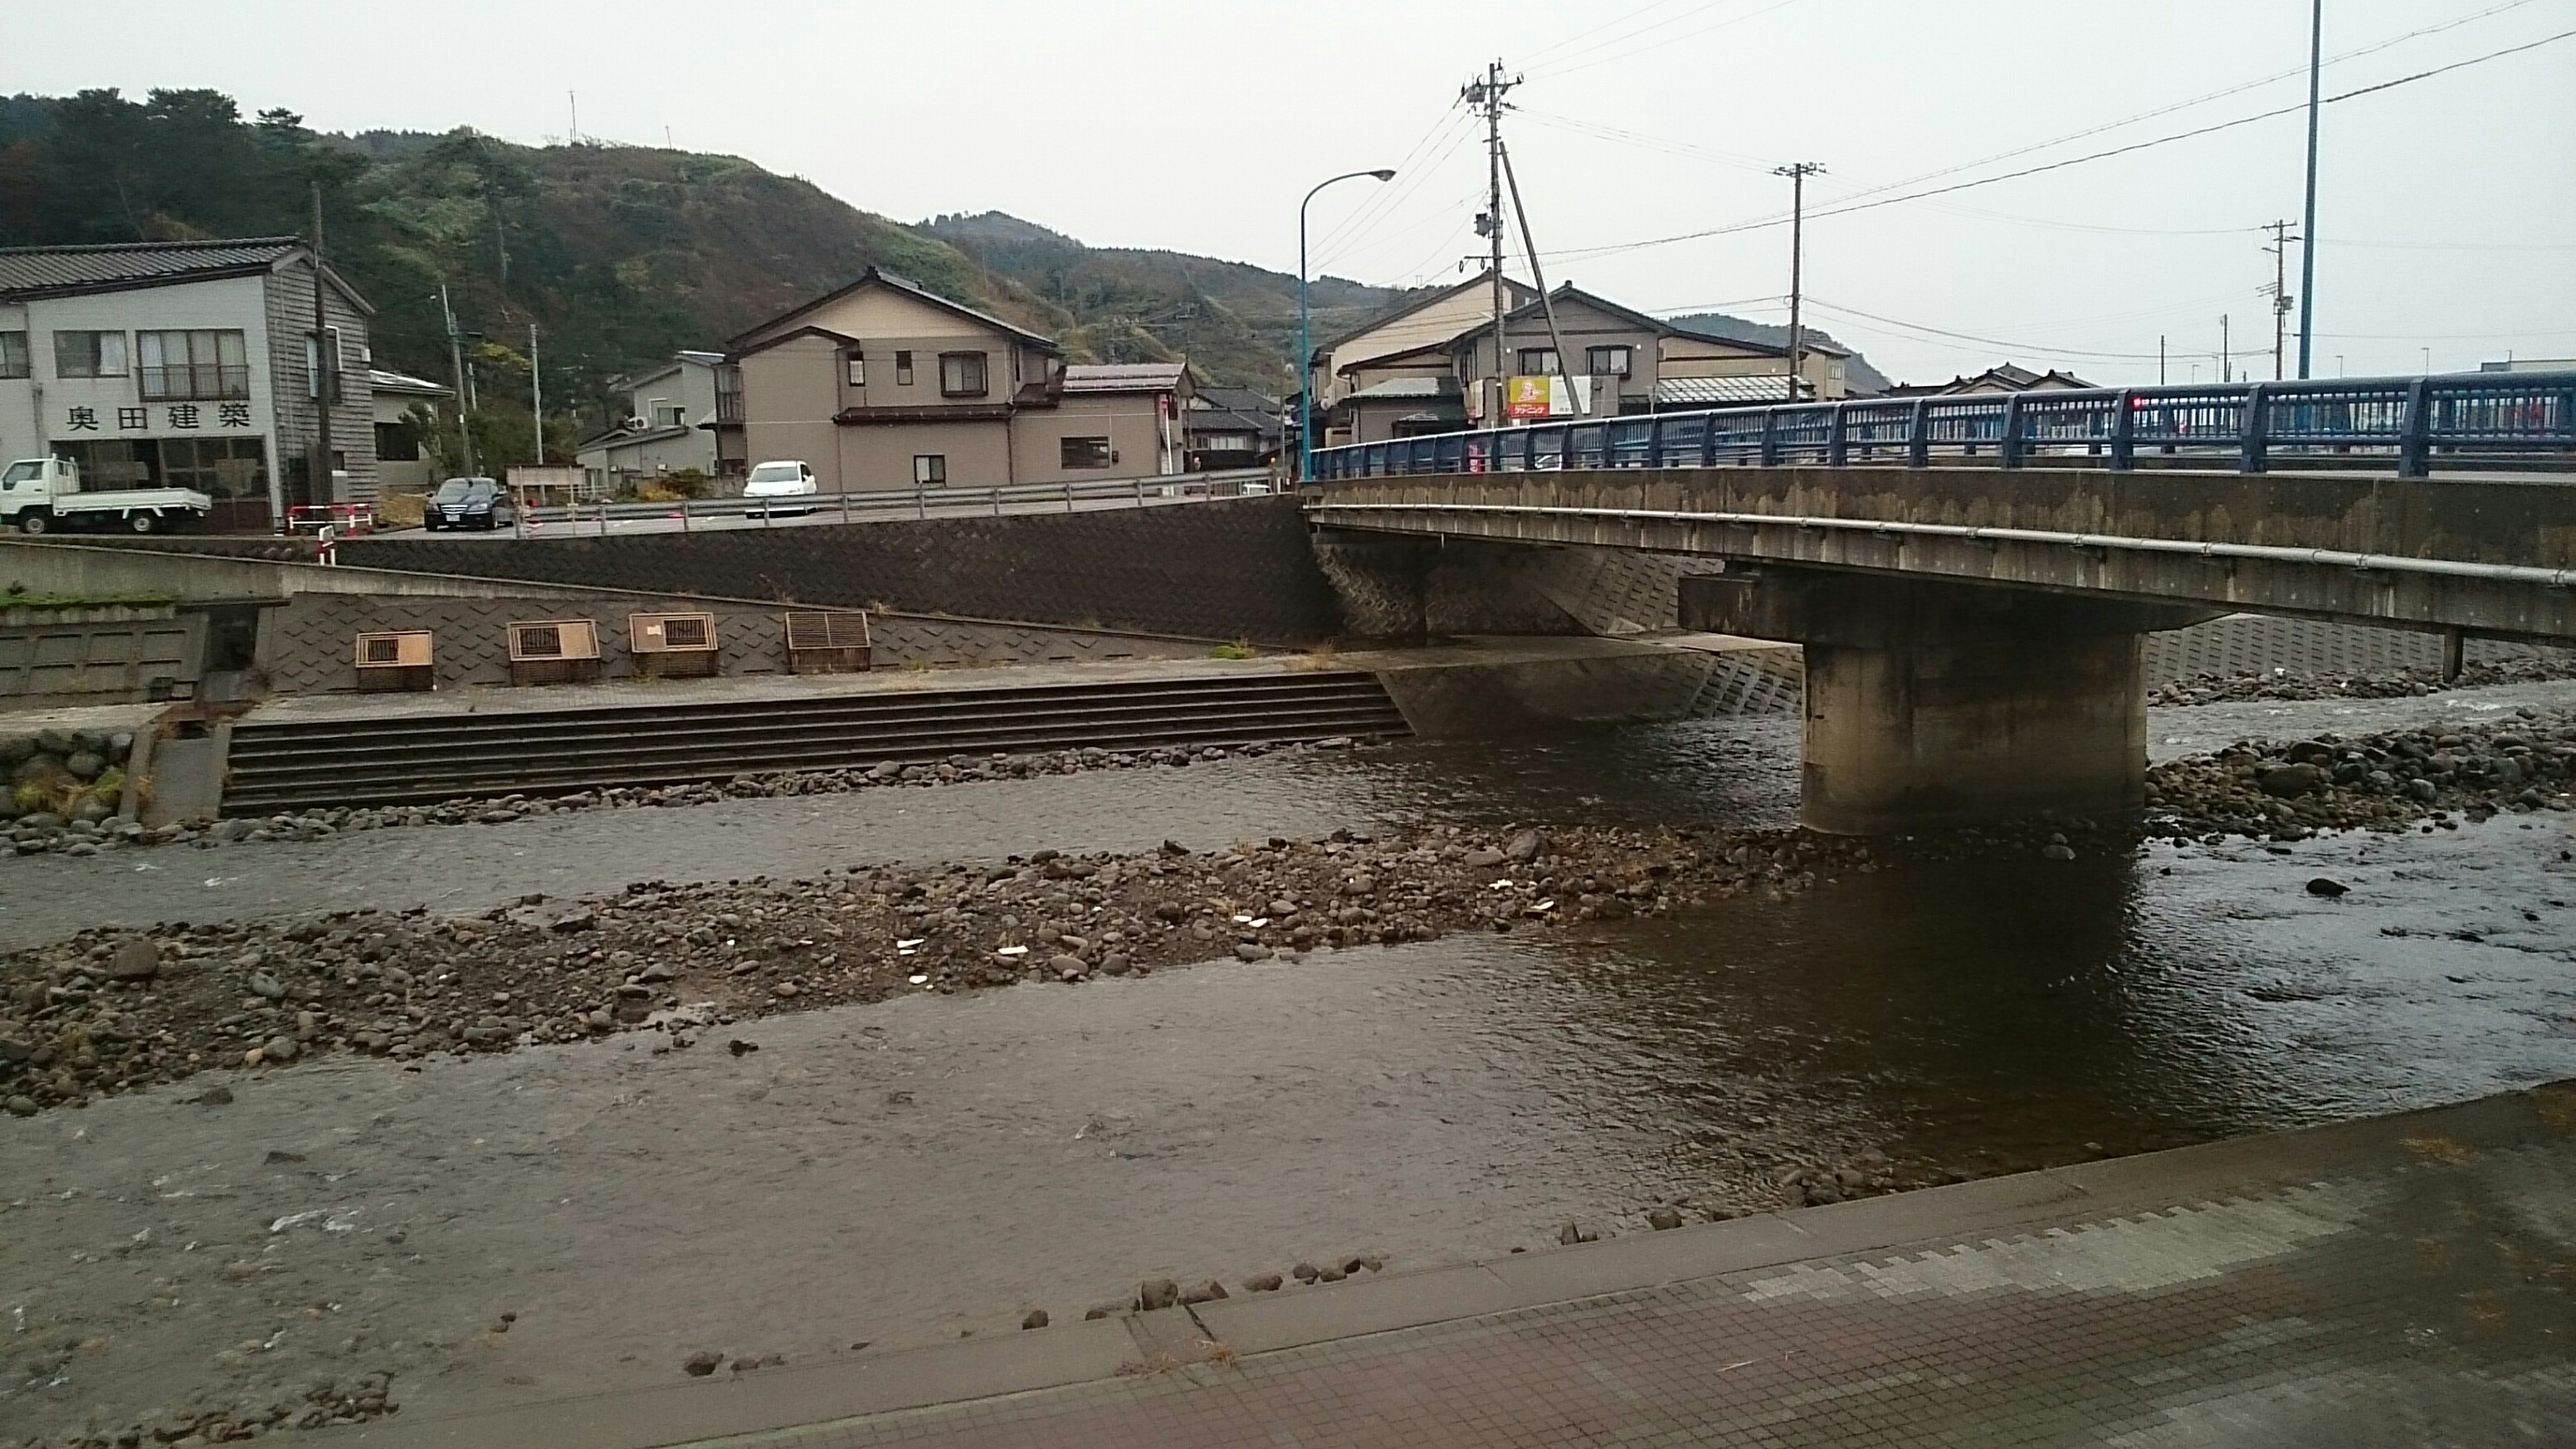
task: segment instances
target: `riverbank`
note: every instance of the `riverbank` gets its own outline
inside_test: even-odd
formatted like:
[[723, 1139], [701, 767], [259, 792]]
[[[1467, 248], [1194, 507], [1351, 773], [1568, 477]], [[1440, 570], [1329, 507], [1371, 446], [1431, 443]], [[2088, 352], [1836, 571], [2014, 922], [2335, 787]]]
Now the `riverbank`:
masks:
[[[684, 1381], [689, 1356], [718, 1349], [749, 1378], [973, 1334], [1012, 1334], [1037, 1309], [1063, 1327], [1165, 1280], [1184, 1290], [1377, 1259], [1385, 1274], [1693, 1223], [2402, 1109], [2576, 1074], [2576, 815], [2543, 807], [2470, 817], [2490, 771], [2457, 769], [2406, 828], [2142, 841], [2059, 826], [1800, 859], [1795, 807], [1795, 720], [1764, 719], [1469, 747], [1430, 744], [643, 811], [232, 846], [223, 889], [117, 858], [13, 860], [1, 925], [42, 970], [48, 1024], [132, 1016], [145, 1070], [0, 1128], [0, 1280], [26, 1329], [0, 1341], [0, 1418], [47, 1435], [360, 1417], [392, 1404], [439, 1414]], [[2288, 746], [2442, 722], [2431, 753], [2515, 758], [2498, 733], [2562, 728], [2545, 695], [2246, 705], [2158, 715], [2158, 739], [2232, 740], [2251, 720]], [[107, 964], [137, 941], [154, 948], [150, 982], [108, 986]], [[51, 922], [122, 916], [128, 924], [84, 936]]]

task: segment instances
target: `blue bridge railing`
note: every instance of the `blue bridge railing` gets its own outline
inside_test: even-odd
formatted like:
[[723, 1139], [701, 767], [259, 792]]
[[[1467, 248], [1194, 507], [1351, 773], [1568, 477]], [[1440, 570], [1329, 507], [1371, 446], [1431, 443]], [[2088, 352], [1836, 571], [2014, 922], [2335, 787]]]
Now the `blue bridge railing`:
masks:
[[1319, 449], [1313, 460], [1318, 482], [1383, 476], [1567, 469], [1814, 465], [1929, 466], [1935, 458], [1964, 458], [2010, 470], [2037, 461], [2123, 469], [2226, 458], [2241, 472], [2262, 472], [2277, 462], [2351, 466], [2386, 458], [2405, 476], [2425, 476], [2437, 457], [2454, 466], [2576, 466], [2576, 373], [2500, 373], [2445, 376], [1873, 399], [1584, 419], [1431, 435]]

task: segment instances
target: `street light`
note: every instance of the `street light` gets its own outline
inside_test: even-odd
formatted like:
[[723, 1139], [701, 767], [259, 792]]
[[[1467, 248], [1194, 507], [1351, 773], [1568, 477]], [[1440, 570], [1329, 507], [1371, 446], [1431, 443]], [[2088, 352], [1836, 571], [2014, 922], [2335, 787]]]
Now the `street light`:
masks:
[[1317, 193], [1336, 182], [1368, 176], [1384, 183], [1397, 174], [1392, 168], [1349, 172], [1331, 177], [1313, 187], [1302, 200], [1299, 211], [1298, 348], [1296, 363], [1300, 397], [1300, 458], [1297, 481], [1301, 484], [1311, 480], [1312, 439], [1311, 356], [1307, 264], [1307, 207]]

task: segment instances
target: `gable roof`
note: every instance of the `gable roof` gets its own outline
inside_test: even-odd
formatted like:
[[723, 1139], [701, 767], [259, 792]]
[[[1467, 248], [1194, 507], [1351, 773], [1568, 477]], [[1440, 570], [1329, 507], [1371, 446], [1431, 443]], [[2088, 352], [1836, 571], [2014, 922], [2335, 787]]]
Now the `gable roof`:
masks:
[[753, 338], [874, 285], [898, 290], [949, 312], [989, 327], [1058, 356], [1062, 350], [1053, 340], [943, 296], [910, 279], [871, 264], [855, 281], [748, 329], [728, 341], [728, 351], [735, 354], [764, 347], [783, 339], [771, 338], [751, 346]]
[[[1489, 268], [1466, 280], [1423, 296], [1372, 317], [1338, 335], [1317, 344], [1308, 361], [1310, 366], [1324, 355], [1371, 332], [1385, 327], [1471, 289], [1491, 288], [1494, 272]], [[1506, 275], [1504, 281], [1507, 297], [1537, 297], [1536, 289]]]
[[374, 393], [432, 397], [449, 397], [454, 390], [448, 385], [383, 368], [370, 368], [370, 387]]
[[843, 347], [859, 346], [859, 340], [833, 330], [813, 325], [806, 325], [770, 336], [748, 346], [739, 347], [729, 355], [736, 359], [809, 336], [820, 337]]
[[[1568, 282], [1552, 290], [1549, 297], [1558, 303], [1577, 302], [1662, 337], [1683, 337], [1740, 349], [1759, 355], [1786, 357], [1790, 349], [1786, 345], [1760, 342], [1702, 328], [1680, 326], [1672, 321], [1641, 312], [1580, 289]], [[1849, 357], [1851, 352], [1835, 344], [1819, 341], [1811, 333], [1800, 342], [1802, 352], [1837, 357]], [[1507, 321], [1514, 322], [1545, 315], [1545, 303], [1535, 300], [1510, 312]]]
[[[308, 253], [301, 239], [287, 236], [189, 241], [167, 241], [0, 248], [0, 302], [95, 294], [263, 274]], [[323, 274], [361, 314], [373, 314], [373, 306], [325, 264]]]

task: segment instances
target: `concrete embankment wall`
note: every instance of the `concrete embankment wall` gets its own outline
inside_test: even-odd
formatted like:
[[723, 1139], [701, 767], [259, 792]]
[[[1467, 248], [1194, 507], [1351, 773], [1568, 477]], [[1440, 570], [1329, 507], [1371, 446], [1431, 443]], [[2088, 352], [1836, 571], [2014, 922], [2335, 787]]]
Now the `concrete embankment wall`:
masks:
[[537, 540], [448, 540], [395, 536], [351, 540], [339, 550], [343, 562], [387, 568], [456, 572], [556, 586], [588, 586], [897, 610], [1096, 629], [1305, 646], [1341, 632], [1333, 595], [1315, 561], [1297, 499], [1278, 497], [1052, 515], [1047, 514]]
[[[641, 671], [628, 639], [631, 612], [708, 611], [716, 617], [719, 673], [730, 677], [788, 672], [782, 612], [778, 607], [739, 602], [568, 592], [539, 595], [505, 592], [475, 599], [306, 594], [263, 614], [259, 660], [272, 692], [304, 695], [357, 689], [352, 642], [361, 631], [427, 629], [433, 634], [435, 680], [440, 688], [509, 685], [506, 626], [513, 620], [587, 618], [598, 624], [602, 679], [635, 678]], [[872, 657], [877, 668], [913, 666], [958, 667], [1205, 656], [1203, 642], [992, 622], [871, 615]]]

